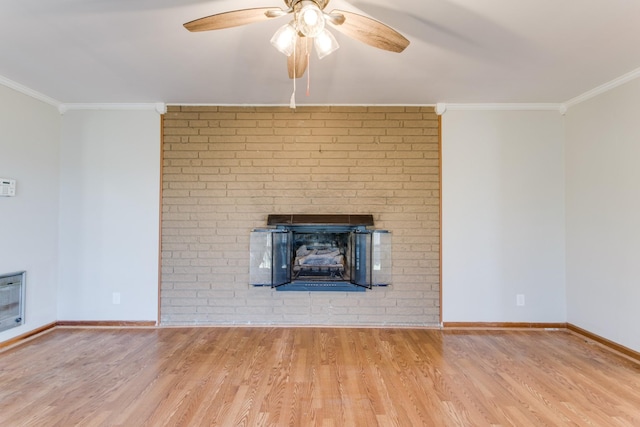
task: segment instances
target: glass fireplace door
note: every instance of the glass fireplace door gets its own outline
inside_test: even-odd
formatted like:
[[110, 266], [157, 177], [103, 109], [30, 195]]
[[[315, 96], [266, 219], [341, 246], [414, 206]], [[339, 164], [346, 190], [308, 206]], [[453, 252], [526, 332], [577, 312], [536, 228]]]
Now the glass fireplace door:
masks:
[[272, 233], [273, 262], [272, 275], [272, 287], [277, 287], [288, 284], [292, 281], [292, 270], [291, 266], [292, 260], [292, 232], [287, 230], [277, 230]]
[[350, 238], [350, 273], [351, 283], [359, 286], [366, 287], [370, 289], [374, 286], [387, 286], [391, 284], [391, 233], [385, 230], [358, 230], [351, 233]]
[[392, 267], [391, 246], [392, 242], [391, 240], [392, 234], [386, 230], [372, 230], [371, 251], [371, 265], [372, 285], [377, 286], [386, 286], [391, 285], [391, 273]]
[[370, 261], [370, 252], [372, 236], [371, 232], [367, 230], [359, 230], [351, 232], [350, 237], [350, 282], [355, 285], [368, 288], [372, 288]]
[[369, 230], [361, 228], [350, 231], [334, 227], [325, 231], [312, 230], [307, 227], [293, 230], [284, 228], [270, 229], [256, 229], [250, 235], [250, 284], [256, 286], [268, 286], [282, 290], [293, 289], [294, 285], [306, 290], [329, 290], [346, 285], [353, 287], [370, 289], [374, 286], [391, 286], [391, 233], [384, 230]]
[[250, 239], [250, 284], [256, 286], [266, 286], [277, 287], [291, 282], [291, 231], [280, 229], [258, 229], [251, 232]]

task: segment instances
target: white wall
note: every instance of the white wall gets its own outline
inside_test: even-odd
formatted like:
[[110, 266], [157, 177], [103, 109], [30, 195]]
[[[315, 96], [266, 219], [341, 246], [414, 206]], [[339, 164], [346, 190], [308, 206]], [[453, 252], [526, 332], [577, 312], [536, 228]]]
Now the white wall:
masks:
[[[148, 320], [157, 321], [160, 164], [160, 116], [154, 111], [68, 111], [62, 118], [60, 198], [60, 283], [58, 297], [58, 320]], [[121, 293], [120, 304], [112, 304], [113, 293]]]
[[640, 308], [640, 190], [640, 78], [601, 95], [571, 108], [567, 114], [566, 156], [567, 214], [567, 266], [568, 322], [640, 352]]
[[[448, 111], [442, 116], [443, 185], [443, 322], [566, 322], [564, 237], [564, 187], [563, 118], [558, 112], [534, 111]], [[525, 307], [516, 306], [516, 294], [525, 294]]]
[[[637, 266], [640, 255], [640, 168], [636, 165], [640, 156], [640, 79], [571, 108], [564, 119], [555, 112], [448, 111], [443, 117], [443, 321], [448, 322], [569, 322], [640, 352], [640, 315], [635, 305], [640, 299]], [[157, 299], [160, 117], [152, 111], [71, 111], [61, 118], [56, 108], [0, 85], [0, 177], [13, 178], [18, 182], [18, 197], [0, 199], [0, 273], [27, 270], [27, 313], [25, 326], [0, 333], [0, 342], [58, 320], [157, 320]], [[526, 305], [518, 308], [515, 303], [517, 293], [526, 295]], [[113, 292], [121, 293], [121, 305], [112, 304]], [[566, 191], [566, 231], [564, 224]]]
[[57, 265], [58, 223], [58, 192], [60, 116], [56, 108], [0, 85], [0, 178], [14, 178], [17, 182], [17, 195], [13, 197], [0, 197], [0, 274], [27, 270], [27, 285], [25, 325], [0, 333], [0, 342], [53, 322], [56, 318]]

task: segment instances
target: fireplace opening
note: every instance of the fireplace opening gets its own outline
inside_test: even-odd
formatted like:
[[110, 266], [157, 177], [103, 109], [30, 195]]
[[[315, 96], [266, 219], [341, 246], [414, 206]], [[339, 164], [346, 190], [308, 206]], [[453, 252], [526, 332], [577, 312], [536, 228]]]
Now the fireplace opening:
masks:
[[338, 281], [348, 281], [350, 276], [347, 261], [349, 233], [343, 233], [308, 232], [300, 233], [293, 232], [293, 238], [294, 244], [293, 248], [294, 254], [292, 279], [302, 281], [308, 280], [315, 281], [321, 280]]
[[373, 220], [371, 215], [269, 215], [268, 228], [256, 229], [251, 233], [250, 254], [250, 283], [255, 286], [269, 286], [278, 290], [329, 291], [363, 291], [374, 286], [387, 286], [391, 284], [391, 235], [388, 231], [372, 229]]

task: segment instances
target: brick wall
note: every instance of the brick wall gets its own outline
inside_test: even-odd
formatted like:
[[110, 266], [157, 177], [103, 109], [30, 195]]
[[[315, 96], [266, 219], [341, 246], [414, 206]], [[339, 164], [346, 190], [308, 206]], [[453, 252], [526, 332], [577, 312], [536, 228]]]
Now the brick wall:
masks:
[[[221, 324], [406, 325], [434, 325], [439, 323], [439, 148], [438, 121], [432, 107], [301, 107], [294, 111], [284, 107], [187, 107], [173, 106], [164, 117], [161, 321], [164, 325]], [[249, 233], [253, 228], [264, 227], [269, 213], [373, 214], [376, 226], [393, 232], [393, 286], [363, 292], [283, 292], [249, 286]]]

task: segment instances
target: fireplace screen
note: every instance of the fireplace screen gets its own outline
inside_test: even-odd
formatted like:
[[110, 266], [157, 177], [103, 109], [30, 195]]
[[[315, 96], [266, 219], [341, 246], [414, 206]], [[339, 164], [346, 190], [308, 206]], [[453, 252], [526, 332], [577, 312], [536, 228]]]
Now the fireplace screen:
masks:
[[286, 216], [278, 215], [268, 221], [274, 228], [255, 229], [251, 234], [250, 246], [250, 281], [252, 285], [276, 287], [280, 290], [363, 290], [377, 286], [385, 286], [390, 284], [391, 256], [391, 234], [384, 230], [371, 230], [366, 227], [374, 222], [369, 216], [325, 215], [296, 215]]

